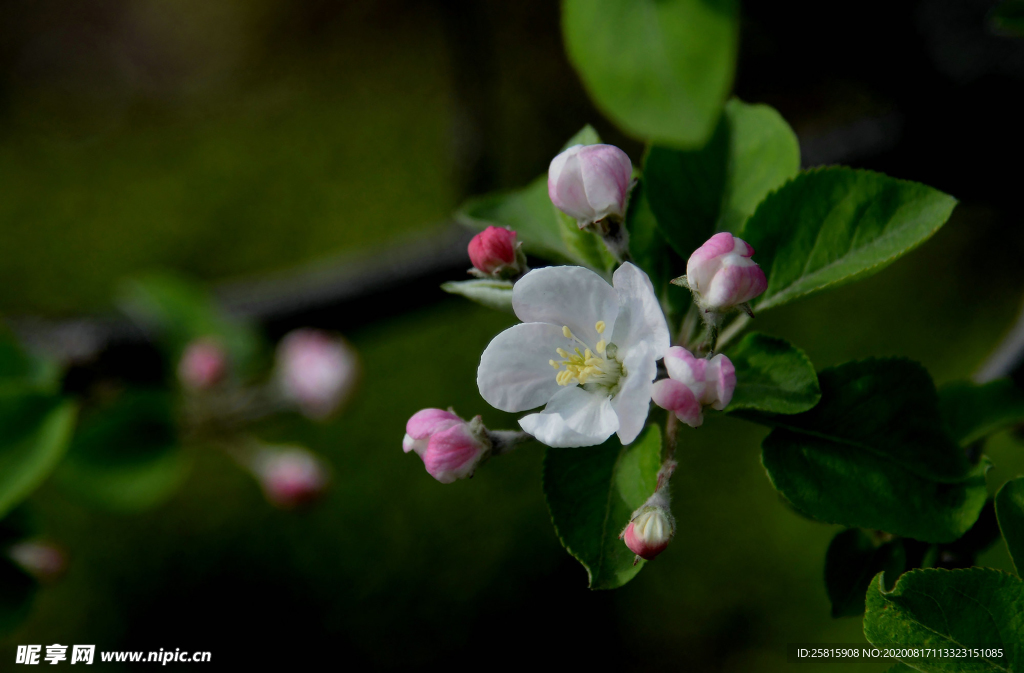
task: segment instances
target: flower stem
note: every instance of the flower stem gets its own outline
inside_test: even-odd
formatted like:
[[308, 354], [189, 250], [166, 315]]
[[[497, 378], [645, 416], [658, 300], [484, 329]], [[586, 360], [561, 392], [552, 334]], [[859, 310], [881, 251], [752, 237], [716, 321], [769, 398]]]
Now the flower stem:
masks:
[[747, 327], [751, 319], [748, 315], [744, 314], [739, 316], [722, 331], [718, 339], [717, 347], [722, 348]]
[[532, 435], [522, 431], [504, 430], [497, 430], [487, 432], [492, 444], [491, 455], [502, 455], [510, 452], [519, 446], [534, 439]]

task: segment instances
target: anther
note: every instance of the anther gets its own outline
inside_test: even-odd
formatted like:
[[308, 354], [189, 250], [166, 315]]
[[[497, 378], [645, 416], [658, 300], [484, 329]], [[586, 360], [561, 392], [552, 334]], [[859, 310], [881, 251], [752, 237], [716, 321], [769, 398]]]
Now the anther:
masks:
[[573, 335], [571, 331], [568, 327], [569, 326], [563, 326], [562, 331], [562, 332], [565, 338], [573, 338]]
[[606, 327], [606, 323], [603, 321], [599, 321], [595, 324], [595, 328], [599, 335], [604, 333]]

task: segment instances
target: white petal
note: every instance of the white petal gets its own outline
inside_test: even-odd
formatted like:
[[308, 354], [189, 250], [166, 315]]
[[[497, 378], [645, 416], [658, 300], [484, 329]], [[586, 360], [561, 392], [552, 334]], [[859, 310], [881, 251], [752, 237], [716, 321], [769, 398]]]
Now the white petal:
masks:
[[599, 320], [612, 327], [619, 312], [619, 298], [614, 288], [592, 270], [569, 265], [536, 269], [528, 273], [513, 286], [513, 307], [517, 316], [526, 323], [536, 322], [569, 327], [575, 335], [593, 349], [600, 338], [594, 326]]
[[619, 428], [618, 419], [609, 398], [603, 395], [588, 392], [578, 387], [570, 387], [562, 390], [553, 398], [542, 412], [524, 417], [519, 421], [524, 430], [546, 445], [554, 447], [571, 447], [596, 445], [602, 443]]
[[649, 349], [641, 344], [629, 352], [623, 363], [628, 375], [623, 380], [618, 394], [610, 401], [619, 421], [618, 437], [624, 446], [633, 442], [642, 430], [648, 416], [654, 380], [657, 374], [656, 362]]
[[526, 323], [511, 327], [494, 338], [482, 354], [477, 376], [479, 391], [484, 400], [496, 408], [508, 412], [517, 412], [535, 408], [544, 404], [561, 389], [554, 378], [556, 374], [548, 361], [558, 357], [554, 350], [565, 342], [560, 326], [538, 323]]
[[610, 340], [615, 342], [618, 347], [629, 349], [642, 342], [650, 351], [650, 356], [655, 360], [661, 358], [670, 345], [669, 329], [662, 309], [655, 295], [652, 283], [644, 272], [630, 262], [621, 265], [614, 273], [613, 280], [619, 303], [619, 311]]

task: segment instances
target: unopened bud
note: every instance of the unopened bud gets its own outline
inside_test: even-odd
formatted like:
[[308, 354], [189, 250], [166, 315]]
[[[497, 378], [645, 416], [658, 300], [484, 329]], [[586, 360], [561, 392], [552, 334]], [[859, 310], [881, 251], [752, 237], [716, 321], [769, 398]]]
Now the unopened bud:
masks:
[[277, 354], [278, 376], [285, 395], [296, 403], [304, 415], [316, 419], [322, 419], [333, 413], [344, 401], [354, 384], [358, 374], [358, 361], [353, 351], [341, 340], [318, 330], [305, 328], [293, 331], [284, 337], [278, 347]]
[[764, 292], [767, 287], [767, 280], [763, 271], [751, 258], [755, 251], [750, 245], [726, 231], [713, 236], [689, 257], [685, 282], [693, 294], [696, 302], [704, 312], [717, 313], [725, 312], [744, 305]]
[[208, 338], [201, 338], [193, 341], [187, 345], [180, 359], [177, 372], [179, 380], [184, 387], [193, 390], [206, 390], [211, 388], [222, 381], [227, 371], [228, 358], [224, 349], [216, 340]]
[[667, 510], [652, 506], [644, 506], [633, 518], [620, 536], [631, 551], [637, 556], [646, 560], [651, 560], [666, 549], [674, 534], [675, 526], [673, 518]]
[[517, 243], [517, 233], [510, 229], [492, 226], [488, 226], [485, 230], [474, 236], [468, 245], [468, 253], [474, 268], [471, 272], [479, 276], [507, 279], [521, 275], [526, 269], [525, 255], [521, 249], [521, 243]]
[[707, 406], [717, 410], [724, 410], [732, 398], [736, 383], [735, 367], [725, 355], [719, 354], [710, 359], [697, 358], [684, 348], [676, 346], [666, 352], [664, 362], [670, 378], [657, 381], [652, 390], [652, 398], [655, 404], [673, 413], [683, 422], [692, 427], [699, 427], [703, 422], [703, 411]]
[[67, 567], [67, 558], [64, 552], [57, 546], [49, 543], [37, 541], [24, 541], [12, 545], [8, 551], [8, 556], [26, 571], [41, 581], [53, 581], [59, 578], [65, 571]]
[[315, 500], [322, 494], [328, 484], [328, 470], [324, 463], [308, 450], [299, 447], [265, 448], [258, 453], [253, 460], [253, 470], [258, 479], [266, 497], [272, 504], [285, 509], [293, 508]]
[[554, 158], [550, 163], [548, 177], [548, 191], [551, 201], [559, 210], [576, 219], [580, 228], [609, 217], [622, 220], [625, 216], [628, 193], [632, 185], [632, 165], [628, 156], [620, 149], [612, 145], [599, 144], [595, 145], [577, 145], [569, 148]]
[[466, 422], [452, 412], [439, 409], [424, 409], [413, 415], [407, 423], [403, 446], [405, 452], [415, 451], [422, 459], [428, 473], [441, 483], [451, 483], [459, 479], [471, 477], [479, 464], [491, 454], [493, 444], [480, 416]]

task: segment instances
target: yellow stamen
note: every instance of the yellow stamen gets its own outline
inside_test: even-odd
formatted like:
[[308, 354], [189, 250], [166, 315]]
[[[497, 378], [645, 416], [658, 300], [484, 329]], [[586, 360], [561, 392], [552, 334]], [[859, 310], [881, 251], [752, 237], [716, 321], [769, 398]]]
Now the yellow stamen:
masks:
[[573, 335], [571, 331], [568, 327], [569, 326], [563, 326], [562, 331], [564, 337], [569, 338], [573, 338]]
[[606, 327], [606, 323], [603, 321], [599, 321], [595, 324], [595, 328], [599, 335], [604, 333]]
[[561, 357], [565, 358], [569, 358], [570, 356], [568, 352], [561, 348], [557, 348], [556, 351]]
[[585, 361], [593, 359], [593, 354], [589, 348], [586, 348], [583, 357]]
[[549, 361], [549, 365], [551, 365], [554, 369], [559, 370], [560, 366], [555, 360], [551, 359]]
[[[598, 353], [604, 355], [606, 348], [606, 343], [604, 340], [600, 340], [596, 345], [596, 349]], [[598, 323], [599, 325], [602, 323]]]

